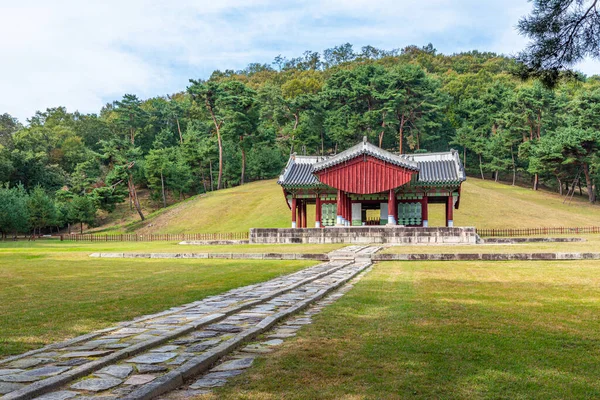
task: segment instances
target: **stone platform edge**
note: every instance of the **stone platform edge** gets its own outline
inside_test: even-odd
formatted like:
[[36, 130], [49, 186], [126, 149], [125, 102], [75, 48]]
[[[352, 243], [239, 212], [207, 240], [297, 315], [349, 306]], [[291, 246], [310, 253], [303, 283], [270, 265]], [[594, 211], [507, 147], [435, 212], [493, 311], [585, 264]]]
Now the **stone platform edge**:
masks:
[[321, 244], [445, 244], [476, 244], [481, 242], [475, 227], [415, 227], [393, 226], [355, 226], [349, 227], [305, 228], [300, 229], [290, 228], [251, 228], [249, 236], [250, 244], [298, 244], [302, 243]]
[[249, 239], [243, 240], [186, 240], [179, 243], [181, 245], [232, 245], [249, 244]]
[[328, 255], [319, 253], [307, 253], [303, 254], [299, 253], [92, 253], [89, 257], [100, 258], [139, 258], [162, 259], [235, 259], [262, 260], [306, 260], [329, 261]]
[[[564, 253], [550, 253], [437, 253], [425, 254], [421, 253], [407, 254], [375, 254], [369, 255], [373, 261], [503, 261], [520, 260], [524, 261], [549, 260], [600, 260], [600, 253], [578, 253], [574, 252]], [[331, 258], [326, 254], [262, 253], [92, 253], [89, 257], [100, 258], [139, 258], [162, 259], [236, 259], [259, 260], [306, 260], [327, 261]]]
[[505, 261], [520, 260], [524, 261], [557, 260], [600, 260], [600, 253], [455, 253], [457, 254], [447, 253], [417, 254], [387, 254], [375, 254], [371, 257], [373, 261]]
[[586, 238], [572, 237], [512, 237], [502, 238], [496, 237], [490, 238], [482, 237], [483, 244], [509, 244], [532, 243], [558, 243], [565, 242], [563, 243], [580, 242], [586, 242]]

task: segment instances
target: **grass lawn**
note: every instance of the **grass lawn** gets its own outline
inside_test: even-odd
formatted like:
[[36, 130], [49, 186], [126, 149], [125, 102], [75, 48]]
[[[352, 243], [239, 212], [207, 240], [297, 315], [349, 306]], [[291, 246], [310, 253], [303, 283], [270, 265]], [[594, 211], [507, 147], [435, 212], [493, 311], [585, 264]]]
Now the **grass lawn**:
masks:
[[22, 241], [12, 242], [8, 241], [0, 242], [0, 255], [13, 253], [20, 254], [74, 253], [79, 253], [84, 256], [96, 252], [122, 252], [139, 253], [162, 252], [187, 253], [314, 253], [327, 253], [347, 245], [342, 244], [272, 244], [264, 245], [260, 244], [250, 245], [180, 245], [176, 242], [66, 242], [53, 239], [42, 239], [34, 242]]
[[217, 392], [213, 397], [229, 399], [395, 399], [402, 398], [435, 399], [577, 399], [600, 398], [600, 261], [580, 262], [474, 262], [380, 263], [347, 294], [314, 318], [314, 323], [303, 328], [297, 337], [286, 341], [278, 350], [260, 359], [254, 367]]
[[[381, 250], [381, 253], [406, 254], [423, 253], [526, 253], [549, 252], [600, 252], [600, 235], [596, 234], [588, 235], [572, 235], [569, 237], [580, 237], [585, 239], [585, 242], [550, 242], [511, 244], [466, 245], [419, 245], [391, 246]], [[553, 237], [560, 237], [560, 235], [553, 235]]]
[[[149, 250], [158, 252], [157, 248], [134, 243], [118, 244], [111, 243], [104, 246], [81, 243], [72, 244], [40, 242], [0, 243], [0, 357], [23, 352], [57, 341], [109, 326], [113, 323], [131, 319], [138, 316], [161, 311], [173, 306], [187, 303], [240, 286], [270, 279], [315, 264], [307, 261], [284, 261], [152, 259], [92, 259], [88, 257], [89, 252], [102, 250], [120, 251], [139, 249], [140, 245]], [[165, 249], [170, 246], [174, 249], [176, 245], [159, 244], [158, 248]], [[185, 248], [189, 251], [194, 251], [193, 247]], [[185, 250], [179, 245], [179, 251]]]
[[[96, 231], [107, 233], [122, 233], [135, 231], [139, 233], [181, 233], [246, 232], [253, 227], [289, 227], [291, 216], [280, 187], [275, 180], [264, 180], [192, 197], [183, 202], [155, 212], [149, 215], [146, 221], [140, 222], [133, 212], [129, 219], [123, 219], [119, 224], [97, 228]], [[535, 192], [530, 189], [482, 180], [469, 177], [463, 185], [460, 209], [454, 212], [454, 226], [475, 226], [481, 228], [509, 228], [571, 226], [600, 226], [600, 205], [590, 205], [584, 198], [576, 196], [571, 205], [562, 204], [563, 199], [556, 193], [540, 190]], [[445, 225], [444, 206], [440, 204], [430, 204], [429, 211], [430, 226], [441, 226]], [[314, 226], [314, 206], [308, 206], [308, 226]]]

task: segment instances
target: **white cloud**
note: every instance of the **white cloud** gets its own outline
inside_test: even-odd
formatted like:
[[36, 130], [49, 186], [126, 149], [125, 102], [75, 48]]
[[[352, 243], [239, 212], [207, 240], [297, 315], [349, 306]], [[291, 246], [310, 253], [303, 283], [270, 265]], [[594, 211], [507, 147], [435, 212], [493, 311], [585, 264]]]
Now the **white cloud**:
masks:
[[[252, 1], [232, 0], [158, 2], [147, 0], [105, 0], [101, 2], [23, 0], [19, 2], [0, 0], [0, 38], [0, 55], [0, 113], [8, 112], [23, 120], [39, 109], [61, 105], [84, 112], [97, 112], [105, 102], [120, 98], [125, 93], [135, 93], [142, 97], [156, 96], [184, 89], [189, 78], [207, 77], [215, 69], [239, 69], [251, 62], [270, 62], [278, 53], [292, 58], [309, 49], [317, 51], [349, 41], [358, 47], [368, 44], [387, 49], [404, 47], [409, 44], [424, 45], [431, 42], [441, 51], [447, 53], [475, 49], [509, 54], [518, 52], [527, 42], [513, 30], [519, 18], [528, 12], [531, 4], [523, 0], [486, 1], [474, 0], [379, 0], [318, 0], [298, 1], [256, 0]], [[600, 73], [600, 63], [587, 61], [580, 68], [587, 73]]]

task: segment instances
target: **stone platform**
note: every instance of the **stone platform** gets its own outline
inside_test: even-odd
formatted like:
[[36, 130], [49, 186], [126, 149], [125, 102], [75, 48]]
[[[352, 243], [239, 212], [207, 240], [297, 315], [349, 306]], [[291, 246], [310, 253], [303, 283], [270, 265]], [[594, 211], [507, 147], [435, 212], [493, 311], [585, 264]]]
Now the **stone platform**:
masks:
[[324, 244], [333, 243], [357, 244], [476, 244], [479, 239], [474, 227], [412, 227], [390, 226], [359, 226], [355, 227], [300, 228], [250, 228], [249, 244], [283, 244], [306, 243]]

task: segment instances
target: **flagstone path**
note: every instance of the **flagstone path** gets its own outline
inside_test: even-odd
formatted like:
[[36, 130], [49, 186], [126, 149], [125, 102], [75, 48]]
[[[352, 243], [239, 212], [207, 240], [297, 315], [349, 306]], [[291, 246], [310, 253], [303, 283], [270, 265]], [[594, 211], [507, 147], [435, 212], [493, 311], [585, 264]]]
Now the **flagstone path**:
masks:
[[[309, 314], [287, 322], [276, 329], [267, 341], [246, 346], [243, 352], [233, 356], [235, 350], [337, 289], [372, 265], [369, 257], [380, 247], [366, 246], [350, 246], [328, 254], [331, 261], [261, 283], [238, 288], [225, 293], [132, 321], [17, 356], [0, 360], [0, 395], [2, 400], [28, 399], [38, 398], [48, 400], [77, 399], [152, 399], [178, 388], [183, 388], [182, 393], [197, 390], [201, 391], [223, 384], [228, 377], [235, 376], [251, 365], [255, 355], [270, 351], [268, 347], [280, 345], [283, 339], [292, 336], [299, 327], [310, 322]], [[226, 361], [210, 369], [226, 356]], [[335, 299], [337, 293], [328, 299]]]

